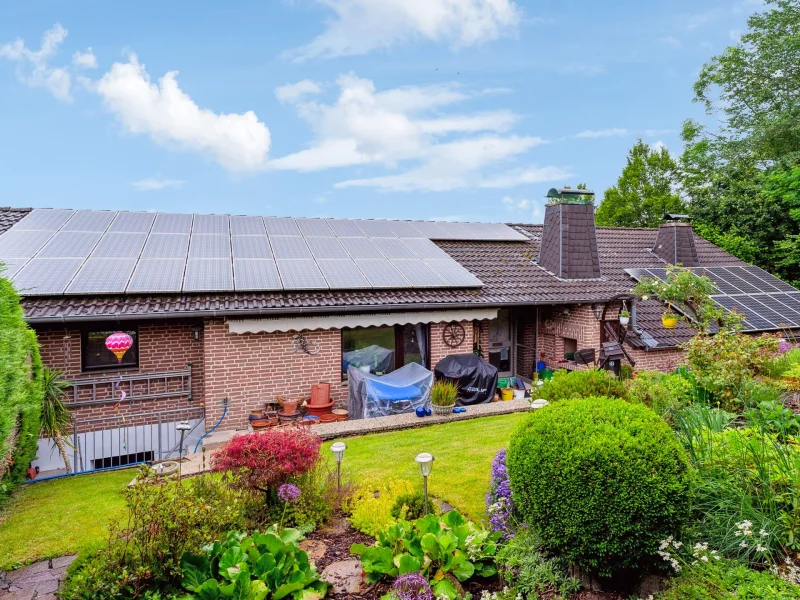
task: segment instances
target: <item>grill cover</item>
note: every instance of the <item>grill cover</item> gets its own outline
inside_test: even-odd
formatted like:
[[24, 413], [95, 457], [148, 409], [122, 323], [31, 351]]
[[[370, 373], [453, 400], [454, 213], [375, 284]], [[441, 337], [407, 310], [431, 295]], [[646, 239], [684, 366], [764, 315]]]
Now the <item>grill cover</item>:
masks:
[[458, 405], [475, 405], [490, 402], [495, 392], [498, 381], [498, 369], [474, 354], [447, 355], [435, 366], [434, 373], [437, 379], [442, 378], [452, 380], [458, 384], [459, 392]]

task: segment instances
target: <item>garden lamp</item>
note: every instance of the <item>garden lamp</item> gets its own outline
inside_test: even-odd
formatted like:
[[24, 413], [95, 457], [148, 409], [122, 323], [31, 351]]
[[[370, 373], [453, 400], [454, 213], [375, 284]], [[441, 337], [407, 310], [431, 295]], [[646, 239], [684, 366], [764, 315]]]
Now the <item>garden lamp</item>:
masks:
[[424, 489], [424, 494], [425, 514], [428, 515], [428, 502], [427, 479], [431, 472], [434, 458], [430, 453], [421, 453], [416, 456], [415, 460], [420, 466], [421, 473], [423, 477]]
[[[179, 421], [176, 425], [176, 430], [180, 432], [180, 440], [179, 451], [178, 464], [180, 469], [180, 461], [183, 456], [183, 451], [184, 437], [186, 433], [190, 428], [189, 421]], [[180, 471], [179, 473], [179, 479], [180, 477]]]
[[341, 488], [341, 463], [343, 459], [344, 453], [347, 447], [344, 442], [336, 442], [331, 445], [330, 449], [333, 454], [335, 460], [337, 464], [337, 487], [340, 492]]
[[599, 321], [601, 320], [604, 308], [603, 305], [592, 304], [591, 307], [592, 310], [596, 319]]

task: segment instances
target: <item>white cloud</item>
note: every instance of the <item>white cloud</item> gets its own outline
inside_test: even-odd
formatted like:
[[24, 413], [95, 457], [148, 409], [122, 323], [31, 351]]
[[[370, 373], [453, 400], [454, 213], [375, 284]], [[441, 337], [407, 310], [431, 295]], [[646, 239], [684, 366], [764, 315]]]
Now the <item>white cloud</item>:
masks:
[[651, 145], [651, 149], [654, 151], [659, 152], [663, 149], [668, 149], [665, 143], [661, 140], [657, 140], [654, 144]]
[[150, 82], [150, 77], [135, 55], [131, 55], [128, 63], [117, 63], [96, 83], [95, 90], [103, 99], [106, 106], [130, 133], [148, 135], [157, 143], [165, 146], [193, 150], [209, 156], [230, 171], [254, 171], [265, 167], [270, 144], [270, 132], [264, 123], [260, 122], [254, 112], [217, 114], [207, 109], [202, 109], [177, 85], [177, 71], [169, 71], [155, 84]]
[[740, 41], [742, 34], [741, 30], [736, 29], [732, 29], [730, 30], [729, 31], [729, 38], [733, 41], [737, 43]]
[[719, 8], [716, 8], [693, 14], [688, 16], [685, 23], [685, 27], [690, 30], [698, 28], [715, 21], [725, 16], [726, 12]]
[[312, 94], [317, 94], [321, 92], [321, 87], [315, 82], [309, 79], [305, 79], [295, 83], [282, 85], [275, 89], [275, 95], [280, 102], [293, 102], [297, 100], [302, 96]]
[[543, 206], [542, 208], [543, 201], [537, 201], [524, 198], [516, 198], [507, 195], [502, 198], [502, 203], [510, 214], [521, 215], [524, 221], [537, 222], [542, 222], [544, 215]]
[[67, 69], [62, 67], [51, 67], [48, 62], [55, 54], [59, 46], [68, 35], [68, 31], [57, 22], [51, 29], [45, 32], [42, 39], [41, 48], [37, 51], [33, 51], [27, 48], [24, 41], [19, 38], [13, 42], [0, 46], [0, 57], [18, 63], [17, 74], [18, 79], [26, 85], [45, 89], [58, 99], [64, 101], [70, 101], [71, 78]]
[[670, 134], [675, 132], [675, 130], [669, 129], [647, 129], [643, 131], [647, 137], [653, 137], [666, 134]]
[[575, 135], [574, 138], [591, 138], [618, 137], [627, 135], [630, 133], [628, 129], [622, 128], [607, 128], [609, 129], [595, 130], [585, 130]]
[[682, 47], [682, 42], [678, 39], [672, 36], [659, 37], [660, 41], [668, 45], [678, 48]]
[[562, 66], [557, 70], [561, 73], [567, 75], [574, 75], [595, 76], [604, 73], [606, 69], [603, 65], [593, 64], [589, 64], [578, 62], [573, 62]]
[[532, 167], [524, 169], [518, 169], [505, 172], [486, 179], [480, 182], [480, 187], [502, 189], [515, 187], [520, 185], [531, 184], [536, 184], [544, 182], [555, 181], [566, 179], [573, 175], [569, 167], [546, 166], [544, 167]]
[[306, 45], [288, 52], [287, 56], [299, 60], [366, 54], [377, 49], [385, 49], [401, 43], [420, 39], [447, 43], [456, 48], [475, 45], [496, 39], [515, 30], [521, 18], [521, 10], [514, 0], [316, 0], [334, 12], [335, 16], [327, 20], [325, 31]]
[[84, 52], [77, 51], [73, 55], [73, 59], [72, 61], [74, 66], [79, 69], [93, 69], [97, 68], [98, 64], [96, 56], [94, 55], [91, 46]]
[[170, 188], [174, 188], [178, 189], [182, 187], [185, 182], [181, 180], [147, 178], [131, 183], [131, 185], [141, 191], [156, 191]]

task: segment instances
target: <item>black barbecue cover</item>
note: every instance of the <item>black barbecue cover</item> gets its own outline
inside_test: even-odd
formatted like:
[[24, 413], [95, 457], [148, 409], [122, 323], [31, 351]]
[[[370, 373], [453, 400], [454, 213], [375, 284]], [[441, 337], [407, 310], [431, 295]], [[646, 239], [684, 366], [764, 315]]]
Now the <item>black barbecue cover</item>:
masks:
[[474, 354], [447, 355], [435, 367], [434, 372], [436, 379], [445, 378], [455, 381], [459, 387], [459, 405], [473, 405], [490, 402], [495, 392], [498, 381], [498, 369]]

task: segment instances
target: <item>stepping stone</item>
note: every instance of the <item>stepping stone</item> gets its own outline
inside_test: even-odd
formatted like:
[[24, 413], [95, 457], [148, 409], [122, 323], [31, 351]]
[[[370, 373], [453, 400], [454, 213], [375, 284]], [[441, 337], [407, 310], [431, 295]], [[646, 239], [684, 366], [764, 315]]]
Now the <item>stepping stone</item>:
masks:
[[303, 540], [299, 545], [300, 549], [306, 552], [310, 561], [315, 562], [321, 559], [327, 551], [327, 546], [324, 542], [317, 540]]
[[351, 559], [332, 563], [325, 568], [321, 575], [322, 579], [332, 584], [333, 592], [337, 594], [345, 594], [352, 595], [360, 593], [363, 579], [363, 574], [361, 561], [357, 559]]
[[343, 535], [350, 530], [350, 525], [348, 520], [343, 517], [337, 517], [328, 522], [324, 527], [320, 528], [319, 532], [327, 535], [331, 535], [335, 536], [339, 535]]

